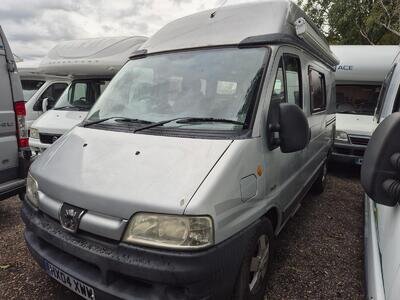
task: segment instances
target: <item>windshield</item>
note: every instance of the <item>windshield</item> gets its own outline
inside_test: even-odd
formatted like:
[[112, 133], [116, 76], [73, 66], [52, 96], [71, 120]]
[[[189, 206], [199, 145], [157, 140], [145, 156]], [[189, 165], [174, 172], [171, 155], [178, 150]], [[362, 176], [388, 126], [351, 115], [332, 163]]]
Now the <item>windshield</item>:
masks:
[[373, 115], [376, 107], [380, 89], [380, 85], [336, 85], [336, 101], [337, 113], [353, 114], [362, 115]]
[[111, 79], [96, 79], [74, 80], [66, 90], [62, 94], [53, 109], [73, 109], [90, 110], [101, 94], [105, 89], [108, 85]]
[[45, 82], [46, 81], [38, 80], [21, 80], [22, 87], [23, 91], [24, 100], [27, 102], [40, 88]]
[[[88, 121], [114, 117], [137, 119], [153, 122], [157, 122], [179, 118], [209, 118], [207, 120], [192, 122], [168, 122], [162, 127], [170, 127], [225, 130], [242, 129], [244, 125], [239, 123], [248, 123], [248, 114], [253, 104], [264, 69], [263, 64], [268, 48], [249, 48], [245, 49], [231, 48], [223, 49], [197, 50], [154, 55], [128, 62], [116, 76], [89, 114]], [[228, 120], [237, 122], [214, 122], [210, 119]]]

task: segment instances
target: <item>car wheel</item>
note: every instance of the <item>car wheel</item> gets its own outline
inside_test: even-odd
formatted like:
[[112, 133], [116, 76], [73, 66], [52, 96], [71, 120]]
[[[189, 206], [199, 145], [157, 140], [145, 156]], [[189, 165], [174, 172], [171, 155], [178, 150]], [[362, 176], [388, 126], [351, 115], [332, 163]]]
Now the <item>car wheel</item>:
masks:
[[272, 256], [274, 240], [273, 229], [271, 222], [267, 218], [263, 218], [257, 227], [253, 235], [248, 244], [238, 278], [236, 282], [233, 299], [238, 300], [259, 300], [264, 299], [267, 281], [267, 274], [268, 266]]
[[322, 167], [316, 180], [314, 184], [313, 183], [312, 192], [315, 194], [320, 194], [324, 192], [326, 184], [327, 176], [327, 163], [325, 162]]

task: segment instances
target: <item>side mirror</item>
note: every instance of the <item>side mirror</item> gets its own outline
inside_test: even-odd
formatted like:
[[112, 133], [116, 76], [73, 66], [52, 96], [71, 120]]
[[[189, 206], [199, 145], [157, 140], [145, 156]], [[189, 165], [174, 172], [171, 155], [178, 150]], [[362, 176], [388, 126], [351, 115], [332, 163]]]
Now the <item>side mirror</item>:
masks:
[[42, 111], [45, 112], [48, 110], [48, 98], [44, 98], [42, 101]]
[[373, 134], [369, 142], [368, 147], [365, 153], [361, 171], [361, 183], [367, 194], [375, 203], [393, 207], [400, 201], [400, 144], [399, 140], [400, 132], [400, 113], [393, 113], [379, 125]]
[[278, 113], [280, 117], [275, 125], [270, 124], [269, 132], [274, 135], [273, 142], [276, 145], [280, 147], [283, 153], [290, 153], [302, 150], [308, 145], [311, 135], [309, 126], [306, 115], [304, 113], [296, 104], [279, 103]]
[[42, 111], [45, 112], [50, 109], [53, 108], [56, 102], [53, 97], [47, 97], [42, 100]]

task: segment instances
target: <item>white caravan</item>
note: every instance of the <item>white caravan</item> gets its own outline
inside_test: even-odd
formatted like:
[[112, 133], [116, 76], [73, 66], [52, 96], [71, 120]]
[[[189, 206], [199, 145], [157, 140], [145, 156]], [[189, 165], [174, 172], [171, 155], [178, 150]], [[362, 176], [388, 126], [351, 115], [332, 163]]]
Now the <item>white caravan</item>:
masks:
[[395, 60], [383, 84], [379, 98], [374, 121], [381, 123], [373, 134], [367, 150], [361, 172], [361, 182], [367, 194], [365, 198], [365, 266], [367, 294], [365, 299], [383, 299], [392, 300], [399, 299], [400, 293], [400, 205], [400, 145], [399, 141], [400, 129], [400, 53]]
[[[33, 152], [39, 153], [47, 148], [63, 134], [82, 121], [112, 78], [128, 60], [131, 54], [139, 48], [148, 38], [137, 36], [131, 37], [118, 37], [83, 39], [64, 42], [60, 43], [48, 53], [39, 66], [39, 70], [44, 73], [60, 76], [68, 76], [73, 79], [71, 83], [54, 106], [55, 107], [44, 114], [32, 124], [30, 132], [29, 144]], [[42, 106], [47, 108], [49, 103], [44, 99]]]
[[369, 139], [377, 124], [373, 122], [373, 117], [379, 94], [382, 83], [396, 55], [398, 48], [397, 46], [331, 46], [332, 50], [339, 59], [341, 64], [336, 68], [336, 133], [334, 146], [332, 156], [332, 160], [350, 163], [361, 164]]
[[70, 82], [70, 78], [44, 74], [38, 71], [39, 63], [35, 62], [23, 62], [18, 62], [17, 67], [20, 75], [26, 110], [26, 124], [29, 129], [32, 124], [41, 114], [47, 110], [47, 107], [43, 107], [43, 100], [48, 103], [48, 108], [51, 108], [59, 98]]

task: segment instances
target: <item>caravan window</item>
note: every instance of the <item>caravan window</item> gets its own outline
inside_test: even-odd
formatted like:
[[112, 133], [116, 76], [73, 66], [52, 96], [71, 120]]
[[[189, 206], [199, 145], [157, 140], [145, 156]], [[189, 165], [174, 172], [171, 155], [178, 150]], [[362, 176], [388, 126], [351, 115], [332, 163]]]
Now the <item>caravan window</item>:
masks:
[[326, 110], [326, 92], [325, 79], [324, 74], [321, 73], [315, 70], [310, 68], [309, 71], [310, 96], [311, 106], [311, 113], [315, 113]]
[[380, 90], [380, 85], [336, 85], [336, 112], [339, 113], [350, 114], [369, 115], [373, 116]]

